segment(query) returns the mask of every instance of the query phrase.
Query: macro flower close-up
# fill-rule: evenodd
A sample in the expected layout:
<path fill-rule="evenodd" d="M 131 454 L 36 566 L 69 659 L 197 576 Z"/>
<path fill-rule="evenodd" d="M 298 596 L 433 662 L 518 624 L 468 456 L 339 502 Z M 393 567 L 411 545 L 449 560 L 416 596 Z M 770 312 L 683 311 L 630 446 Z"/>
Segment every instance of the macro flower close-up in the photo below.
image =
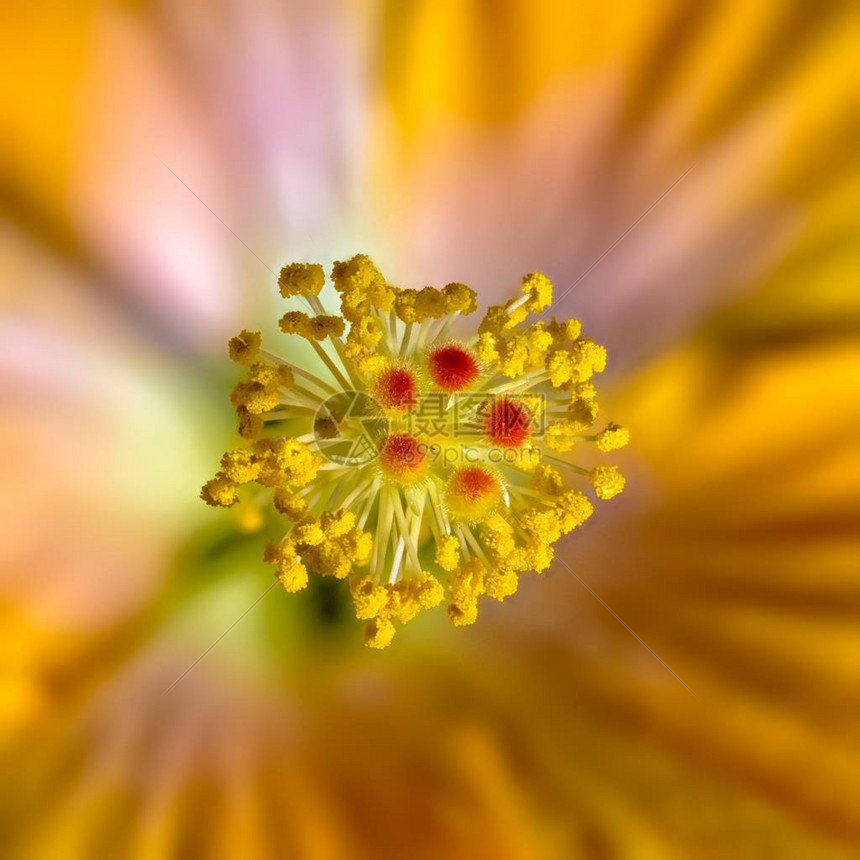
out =
<path fill-rule="evenodd" d="M 24 860 L 111 858 L 660 858 L 854 858 L 860 840 L 860 160 L 857 145 L 859 8 L 842 0 L 740 2 L 349 2 L 37 0 L 1 11 L 0 508 L 0 856 Z"/>
<path fill-rule="evenodd" d="M 599 464 L 589 469 L 556 456 L 588 441 L 604 452 L 625 446 L 630 433 L 615 423 L 589 435 L 598 407 L 592 376 L 606 368 L 606 349 L 581 336 L 579 320 L 523 323 L 552 305 L 552 285 L 544 274 L 532 273 L 523 277 L 520 297 L 489 307 L 473 335 L 465 341 L 449 338 L 452 327 L 477 308 L 475 292 L 460 283 L 406 290 L 389 285 L 369 257 L 359 255 L 334 265 L 331 275 L 340 299 L 340 315 L 326 314 L 319 296 L 326 280 L 322 265 L 294 263 L 282 269 L 278 285 L 284 298 L 302 297 L 313 315 L 292 309 L 279 320 L 283 333 L 304 337 L 325 367 L 315 375 L 263 349 L 261 333 L 244 330 L 229 341 L 230 358 L 246 368 L 248 379 L 237 384 L 230 396 L 238 417 L 238 432 L 253 444 L 224 453 L 218 474 L 204 485 L 200 495 L 209 506 L 230 508 L 240 503 L 239 488 L 252 483 L 263 489 L 244 502 L 256 510 L 267 501 L 292 522 L 282 537 L 266 546 L 265 560 L 276 565 L 278 581 L 290 593 L 308 585 L 308 566 L 318 575 L 347 579 L 358 619 L 368 619 L 365 640 L 370 647 L 387 648 L 395 633 L 394 619 L 405 623 L 448 598 L 448 616 L 457 627 L 473 624 L 482 594 L 502 601 L 516 592 L 522 571 L 540 572 L 551 566 L 554 543 L 588 519 L 594 508 L 583 492 L 565 488 L 564 472 L 587 477 L 599 499 L 611 499 L 623 490 L 625 479 L 614 465 Z M 298 437 L 283 434 L 288 423 L 304 425 Z"/>

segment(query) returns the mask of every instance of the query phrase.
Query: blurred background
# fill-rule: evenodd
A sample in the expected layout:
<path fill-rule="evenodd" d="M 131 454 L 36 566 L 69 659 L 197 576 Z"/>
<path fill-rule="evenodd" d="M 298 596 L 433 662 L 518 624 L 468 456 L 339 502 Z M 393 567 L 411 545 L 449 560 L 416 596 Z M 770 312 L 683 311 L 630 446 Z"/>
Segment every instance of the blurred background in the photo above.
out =
<path fill-rule="evenodd" d="M 1 115 L 0 234 L 0 856 L 21 858 L 823 858 L 856 856 L 860 830 L 860 173 L 858 162 L 858 8 L 856 2 L 625 0 L 305 0 L 36 0 L 4 5 L 0 27 Z M 582 583 L 558 563 L 467 629 L 453 629 L 442 611 L 415 620 L 385 653 L 366 650 L 342 589 L 323 583 L 297 595 L 268 591 L 272 570 L 260 561 L 267 530 L 204 507 L 197 493 L 234 437 L 226 338 L 243 327 L 263 330 L 288 357 L 292 341 L 277 334 L 276 270 L 291 260 L 330 261 L 366 251 L 393 283 L 416 287 L 466 281 L 485 305 L 513 296 L 522 273 L 540 269 L 556 283 L 557 314 L 581 318 L 588 333 L 610 349 L 601 414 L 632 428 L 633 444 L 619 458 L 629 489 L 557 550 Z M 665 666 L 605 608 L 595 593 L 658 655 Z"/>

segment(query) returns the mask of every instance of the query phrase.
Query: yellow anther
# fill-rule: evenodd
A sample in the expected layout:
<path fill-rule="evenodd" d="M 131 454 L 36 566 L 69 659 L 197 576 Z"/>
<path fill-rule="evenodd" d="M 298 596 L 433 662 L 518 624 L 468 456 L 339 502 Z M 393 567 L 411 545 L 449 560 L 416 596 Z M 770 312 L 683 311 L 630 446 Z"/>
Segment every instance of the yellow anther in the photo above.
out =
<path fill-rule="evenodd" d="M 270 386 L 257 382 L 238 382 L 231 393 L 231 402 L 236 409 L 242 408 L 249 414 L 258 415 L 271 410 L 278 406 L 280 402 L 280 395 L 277 386 Z"/>
<path fill-rule="evenodd" d="M 511 572 L 518 573 L 532 569 L 531 564 L 531 553 L 527 547 L 517 546 L 503 557 L 497 560 L 496 564 L 499 571 L 507 573 Z"/>
<path fill-rule="evenodd" d="M 279 324 L 282 331 L 288 334 L 296 334 L 310 341 L 321 341 L 330 336 L 339 337 L 343 335 L 345 327 L 344 321 L 341 317 L 330 315 L 319 315 L 312 317 L 300 311 L 291 311 L 282 317 Z"/>
<path fill-rule="evenodd" d="M 239 420 L 238 432 L 243 438 L 250 439 L 256 439 L 260 434 L 264 424 L 262 416 L 258 414 L 252 414 L 244 406 L 236 406 L 236 413 Z"/>
<path fill-rule="evenodd" d="M 373 547 L 373 536 L 368 532 L 363 531 L 358 528 L 353 528 L 339 539 L 339 542 L 346 555 L 352 560 L 355 566 L 362 566 L 368 563 Z"/>
<path fill-rule="evenodd" d="M 570 490 L 556 500 L 556 509 L 559 514 L 559 523 L 562 533 L 566 534 L 586 521 L 593 512 L 593 506 L 588 498 L 581 492 L 577 490 Z"/>
<path fill-rule="evenodd" d="M 522 336 L 513 339 L 505 344 L 498 363 L 498 368 L 501 373 L 510 378 L 514 378 L 523 374 L 527 369 L 527 364 L 529 356 L 528 342 L 526 337 Z"/>
<path fill-rule="evenodd" d="M 544 444 L 548 447 L 560 452 L 569 452 L 574 448 L 579 434 L 579 428 L 569 421 L 551 421 L 546 426 L 543 439 Z"/>
<path fill-rule="evenodd" d="M 240 334 L 230 339 L 228 346 L 230 359 L 241 364 L 246 365 L 255 360 L 258 356 L 261 345 L 261 333 L 243 330 Z"/>
<path fill-rule="evenodd" d="M 546 495 L 555 496 L 563 492 L 564 482 L 560 472 L 553 467 L 547 464 L 538 464 L 535 469 L 530 478 L 529 483 L 530 488 Z"/>
<path fill-rule="evenodd" d="M 347 556 L 338 540 L 323 539 L 308 549 L 303 556 L 307 564 L 317 573 L 323 576 L 331 576 L 338 579 L 346 578 L 352 570 L 352 560 Z M 296 528 L 292 531 L 295 535 Z M 316 534 L 310 535 L 315 538 Z"/>
<path fill-rule="evenodd" d="M 374 352 L 356 340 L 351 341 L 349 335 L 344 348 L 344 356 L 361 376 L 373 376 L 383 371 L 389 364 L 387 357 L 379 353 Z"/>
<path fill-rule="evenodd" d="M 615 423 L 610 423 L 602 432 L 597 435 L 596 444 L 601 451 L 606 452 L 624 447 L 629 443 L 629 430 Z"/>
<path fill-rule="evenodd" d="M 477 599 L 484 591 L 484 577 L 487 569 L 478 558 L 472 558 L 450 576 L 448 583 L 448 589 L 451 600 L 455 605 L 464 606 Z"/>
<path fill-rule="evenodd" d="M 263 360 L 257 360 L 247 366 L 248 377 L 249 381 L 265 386 L 277 385 L 278 381 L 278 372 L 275 366 Z"/>
<path fill-rule="evenodd" d="M 279 438 L 275 439 L 260 439 L 254 442 L 252 450 L 260 469 L 257 481 L 264 486 L 273 487 L 287 484 L 297 487 L 304 486 L 316 477 L 317 472 L 322 462 L 319 456 L 311 451 L 305 444 L 290 438 Z"/>
<path fill-rule="evenodd" d="M 529 549 L 527 567 L 537 573 L 542 572 L 550 566 L 554 556 L 554 551 L 552 546 L 536 542 L 530 545 Z"/>
<path fill-rule="evenodd" d="M 535 272 L 527 275 L 523 278 L 521 290 L 531 298 L 527 305 L 528 311 L 534 314 L 538 314 L 552 304 L 552 285 L 549 279 L 545 275 Z"/>
<path fill-rule="evenodd" d="M 422 320 L 427 318 L 438 319 L 447 313 L 451 313 L 451 299 L 442 291 L 437 290 L 431 287 L 426 287 L 418 291 L 415 306 L 418 318 Z"/>
<path fill-rule="evenodd" d="M 282 268 L 278 281 L 281 295 L 286 298 L 297 295 L 312 296 L 318 296 L 324 284 L 325 278 L 323 267 L 318 264 L 294 263 Z"/>
<path fill-rule="evenodd" d="M 281 541 L 269 543 L 265 548 L 263 557 L 265 562 L 276 566 L 281 570 L 288 570 L 300 560 L 294 543 L 290 538 L 286 538 Z"/>
<path fill-rule="evenodd" d="M 255 481 L 259 475 L 260 467 L 251 451 L 244 449 L 237 449 L 224 454 L 221 461 L 221 468 L 224 475 L 237 484 L 245 484 Z"/>
<path fill-rule="evenodd" d="M 291 532 L 291 539 L 298 545 L 308 547 L 312 547 L 322 543 L 325 537 L 324 532 L 319 522 L 311 518 L 306 521 L 301 521 L 294 526 Z"/>
<path fill-rule="evenodd" d="M 447 534 L 441 536 L 437 541 L 436 547 L 435 562 L 443 569 L 447 571 L 451 571 L 455 569 L 459 563 L 459 552 L 460 554 L 459 541 L 452 535 Z"/>
<path fill-rule="evenodd" d="M 386 613 L 392 618 L 402 623 L 407 623 L 415 618 L 420 612 L 422 607 L 418 600 L 417 593 L 418 587 L 414 580 L 402 580 L 390 587 Z"/>
<path fill-rule="evenodd" d="M 307 503 L 304 498 L 287 488 L 283 487 L 278 487 L 275 491 L 273 499 L 273 503 L 276 509 L 281 513 L 285 514 L 295 521 L 305 516 L 307 509 Z"/>
<path fill-rule="evenodd" d="M 577 393 L 579 389 L 588 386 L 593 389 L 589 382 L 583 385 L 577 386 L 568 407 L 568 422 L 573 433 L 581 433 L 590 428 L 600 410 L 597 402 L 593 397 L 582 396 Z"/>
<path fill-rule="evenodd" d="M 562 534 L 560 513 L 553 508 L 531 508 L 523 511 L 519 514 L 519 519 L 527 533 L 535 537 L 539 542 L 547 544 L 555 543 Z"/>
<path fill-rule="evenodd" d="M 279 365 L 277 369 L 277 383 L 280 387 L 287 388 L 293 387 L 294 383 L 294 375 L 292 370 L 293 369 L 286 365 Z"/>
<path fill-rule="evenodd" d="M 458 312 L 464 316 L 470 314 L 477 309 L 476 293 L 466 285 L 461 283 L 453 282 L 446 285 L 441 292 L 446 313 L 452 314 Z"/>
<path fill-rule="evenodd" d="M 515 540 L 511 531 L 505 531 L 482 528 L 481 533 L 483 541 L 491 557 L 495 562 L 499 562 L 508 557 L 511 552 L 515 549 Z M 481 525 L 486 527 L 486 523 Z"/>
<path fill-rule="evenodd" d="M 384 585 L 376 584 L 372 575 L 362 577 L 353 577 L 349 584 L 350 591 L 355 607 L 356 617 L 361 620 L 378 617 L 386 607 L 389 597 L 389 589 Z"/>
<path fill-rule="evenodd" d="M 336 512 L 324 512 L 320 519 L 320 525 L 327 538 L 337 538 L 345 535 L 355 527 L 355 516 L 353 512 L 345 509 L 341 509 Z"/>
<path fill-rule="evenodd" d="M 287 592 L 293 593 L 304 589 L 308 583 L 308 575 L 306 566 L 301 563 L 296 563 L 286 571 L 279 571 L 276 575 L 278 581 Z"/>
<path fill-rule="evenodd" d="M 289 592 L 295 592 L 304 588 L 308 583 L 307 569 L 298 557 L 295 546 L 290 539 L 285 539 L 279 543 L 270 543 L 264 550 L 264 561 L 277 567 L 276 577 L 284 589 Z"/>
<path fill-rule="evenodd" d="M 571 383 L 575 384 L 587 381 L 596 372 L 601 372 L 605 369 L 606 359 L 606 352 L 605 348 L 588 339 L 578 339 L 568 348 L 558 346 L 547 355 L 546 368 L 553 386 L 557 388 L 567 387 Z"/>
<path fill-rule="evenodd" d="M 365 644 L 369 647 L 377 649 L 383 649 L 389 646 L 395 634 L 394 625 L 387 619 L 373 619 L 366 624 L 365 631 Z"/>
<path fill-rule="evenodd" d="M 406 323 L 415 323 L 421 320 L 417 307 L 418 295 L 418 291 L 414 289 L 404 289 L 399 291 L 394 300 L 394 309 L 396 314 L 400 320 Z"/>
<path fill-rule="evenodd" d="M 342 311 L 347 319 L 356 319 L 356 314 L 361 315 L 361 311 L 370 305 L 382 310 L 388 311 L 392 308 L 395 297 L 395 290 L 387 285 L 379 270 L 366 255 L 359 254 L 344 262 L 335 262 L 331 275 L 334 286 L 342 295 Z"/>
<path fill-rule="evenodd" d="M 444 587 L 433 575 L 426 571 L 422 571 L 421 577 L 418 579 L 417 592 L 417 598 L 420 605 L 423 609 L 428 609 L 436 607 L 444 601 Z"/>
<path fill-rule="evenodd" d="M 547 331 L 553 338 L 554 343 L 558 346 L 575 341 L 581 335 L 581 323 L 575 319 L 568 319 L 558 323 L 553 316 L 551 321 L 547 326 Z"/>
<path fill-rule="evenodd" d="M 491 364 L 497 361 L 500 356 L 497 345 L 500 341 L 497 335 L 490 332 L 484 332 L 479 337 L 475 349 L 476 354 L 481 361 L 487 364 Z"/>
<path fill-rule="evenodd" d="M 476 622 L 478 613 L 477 600 L 472 600 L 459 604 L 452 603 L 448 605 L 448 613 L 452 623 L 456 626 L 467 626 Z"/>
<path fill-rule="evenodd" d="M 592 485 L 595 489 L 596 494 L 602 499 L 608 499 L 612 498 L 623 491 L 626 480 L 616 466 L 606 465 L 599 465 L 592 471 L 591 480 Z"/>
<path fill-rule="evenodd" d="M 493 514 L 482 523 L 482 531 L 487 531 L 511 534 L 514 530 L 512 525 L 500 514 Z"/>
<path fill-rule="evenodd" d="M 508 315 L 504 306 L 498 305 L 493 305 L 488 307 L 478 329 L 478 334 L 483 334 L 488 333 L 496 335 L 500 335 L 508 320 Z"/>
<path fill-rule="evenodd" d="M 518 586 L 518 576 L 516 572 L 512 571 L 503 571 L 496 569 L 488 572 L 485 578 L 485 592 L 488 596 L 500 601 L 507 597 L 516 593 Z"/>
<path fill-rule="evenodd" d="M 538 323 L 531 327 L 529 331 L 525 337 L 528 350 L 528 356 L 527 369 L 530 370 L 536 369 L 544 365 L 548 351 L 553 344 L 553 336 L 543 328 L 542 324 Z"/>
<path fill-rule="evenodd" d="M 595 372 L 599 373 L 605 370 L 607 355 L 606 349 L 589 339 L 577 339 L 571 348 L 571 353 L 574 370 L 574 382 L 583 382 L 588 380 Z"/>
<path fill-rule="evenodd" d="M 524 321 L 528 316 L 528 308 L 524 305 L 520 305 L 514 309 L 510 307 L 517 301 L 512 299 L 505 306 L 507 317 L 503 327 L 507 330 L 512 329 Z"/>
<path fill-rule="evenodd" d="M 236 491 L 237 487 L 236 483 L 220 473 L 215 478 L 211 479 L 202 487 L 200 495 L 202 500 L 211 506 L 230 507 L 238 502 L 238 497 Z"/>
<path fill-rule="evenodd" d="M 570 350 L 563 348 L 557 348 L 549 353 L 546 360 L 546 369 L 549 375 L 551 384 L 556 388 L 561 388 L 571 381 L 573 370 L 573 363 Z"/>
<path fill-rule="evenodd" d="M 361 317 L 357 322 L 353 324 L 348 337 L 363 346 L 371 349 L 376 347 L 383 336 L 383 332 L 376 319 L 369 315 Z"/>
<path fill-rule="evenodd" d="M 236 384 L 231 394 L 231 401 L 240 418 L 240 434 L 253 436 L 258 433 L 261 425 L 254 426 L 251 433 L 242 432 L 242 415 L 260 415 L 278 406 L 281 398 L 280 388 L 293 386 L 293 372 L 288 366 L 276 366 L 261 360 L 254 360 L 247 363 L 248 380 Z"/>

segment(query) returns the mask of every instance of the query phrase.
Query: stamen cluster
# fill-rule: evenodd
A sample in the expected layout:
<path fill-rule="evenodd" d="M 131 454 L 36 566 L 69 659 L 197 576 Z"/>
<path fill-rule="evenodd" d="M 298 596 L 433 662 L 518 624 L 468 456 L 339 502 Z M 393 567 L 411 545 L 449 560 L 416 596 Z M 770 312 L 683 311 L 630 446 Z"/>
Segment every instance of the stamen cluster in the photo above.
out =
<path fill-rule="evenodd" d="M 474 623 L 482 595 L 501 601 L 516 592 L 520 574 L 545 570 L 553 560 L 554 544 L 592 515 L 593 505 L 581 490 L 566 486 L 570 476 L 585 476 L 598 499 L 610 499 L 624 488 L 624 478 L 614 465 L 583 468 L 564 456 L 585 442 L 603 453 L 626 445 L 629 433 L 615 423 L 590 433 L 599 409 L 591 377 L 605 368 L 606 350 L 582 335 L 578 320 L 527 320 L 551 307 L 552 285 L 537 272 L 522 278 L 522 296 L 488 308 L 474 335 L 460 340 L 451 337 L 455 321 L 476 311 L 476 294 L 463 284 L 402 290 L 388 283 L 367 256 L 333 264 L 330 281 L 340 296 L 340 315 L 327 315 L 319 297 L 325 285 L 324 269 L 318 264 L 293 264 L 283 269 L 278 282 L 283 297 L 303 301 L 306 310 L 289 310 L 279 322 L 283 332 L 305 338 L 319 355 L 319 369 L 302 368 L 262 349 L 260 333 L 243 331 L 229 342 L 229 357 L 244 367 L 247 375 L 230 394 L 245 444 L 225 454 L 216 476 L 205 484 L 200 495 L 211 506 L 270 503 L 287 521 L 282 539 L 268 545 L 264 559 L 276 567 L 279 582 L 291 593 L 307 586 L 309 573 L 347 580 L 357 617 L 366 621 L 365 644 L 379 649 L 391 643 L 395 627 L 444 602 L 455 626 Z M 367 402 L 377 410 L 374 427 L 384 426 L 382 435 L 366 434 Z M 347 457 L 329 455 L 332 436 L 354 453 Z M 342 404 L 352 397 L 363 406 L 351 420 Z M 284 422 L 307 424 L 297 437 L 284 433 Z M 431 401 L 438 410 L 433 421 L 420 420 Z M 257 485 L 257 492 L 245 498 L 247 485 Z"/>

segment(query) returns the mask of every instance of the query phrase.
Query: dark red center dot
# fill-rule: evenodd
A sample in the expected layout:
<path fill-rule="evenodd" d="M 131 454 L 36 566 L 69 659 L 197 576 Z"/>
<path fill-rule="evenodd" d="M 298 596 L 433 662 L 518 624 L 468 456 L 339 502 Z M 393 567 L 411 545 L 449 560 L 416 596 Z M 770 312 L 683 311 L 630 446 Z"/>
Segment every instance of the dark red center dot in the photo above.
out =
<path fill-rule="evenodd" d="M 442 390 L 451 392 L 462 391 L 472 384 L 479 376 L 480 368 L 477 358 L 470 350 L 461 344 L 451 343 L 434 347 L 428 354 L 428 367 L 431 378 L 435 386 Z"/>
<path fill-rule="evenodd" d="M 485 427 L 488 439 L 492 444 L 505 448 L 519 448 L 529 436 L 531 420 L 530 413 L 522 403 L 514 399 L 506 397 L 502 397 L 489 402 L 485 408 Z"/>
<path fill-rule="evenodd" d="M 418 387 L 415 375 L 409 367 L 397 365 L 388 368 L 379 375 L 373 387 L 373 394 L 384 408 L 406 411 L 413 409 L 418 401 Z"/>

